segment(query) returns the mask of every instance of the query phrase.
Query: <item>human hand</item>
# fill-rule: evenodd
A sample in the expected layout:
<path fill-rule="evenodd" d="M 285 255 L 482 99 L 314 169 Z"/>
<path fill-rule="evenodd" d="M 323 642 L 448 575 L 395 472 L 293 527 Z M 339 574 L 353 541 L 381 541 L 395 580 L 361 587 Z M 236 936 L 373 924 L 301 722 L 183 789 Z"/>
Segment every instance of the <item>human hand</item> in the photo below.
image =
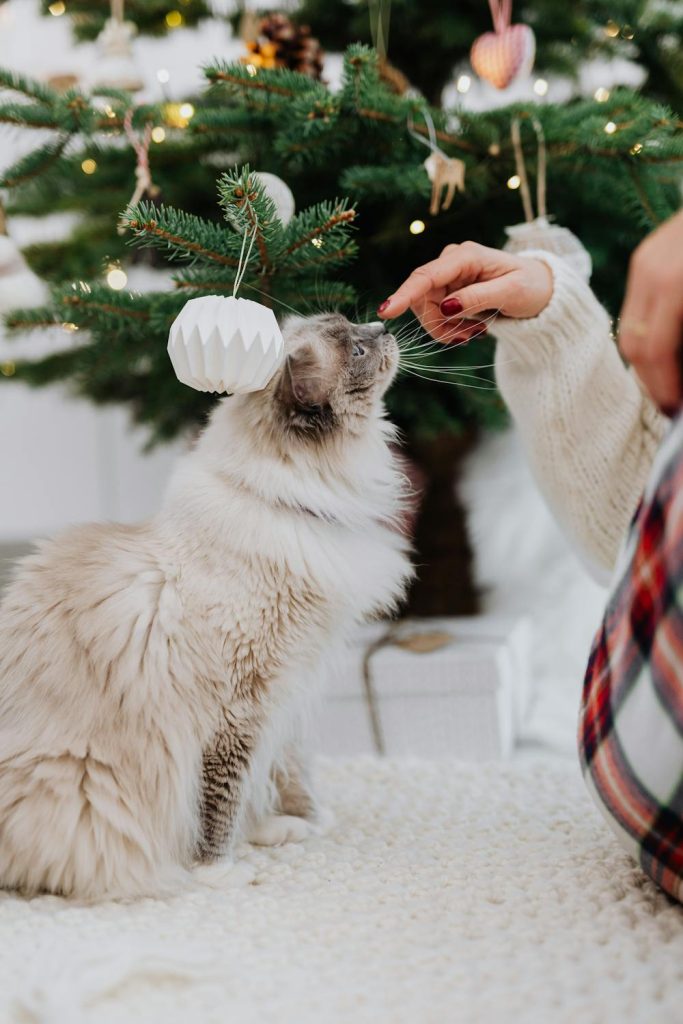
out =
<path fill-rule="evenodd" d="M 511 254 L 471 242 L 448 245 L 437 259 L 417 268 L 395 292 L 378 308 L 378 315 L 384 319 L 394 318 L 411 308 L 426 331 L 441 342 L 466 342 L 487 332 L 487 323 L 496 313 L 515 318 L 527 318 L 537 316 L 549 302 L 553 292 L 552 270 L 543 261 Z"/>
<path fill-rule="evenodd" d="M 619 345 L 622 355 L 633 366 L 652 398 L 666 414 L 673 415 L 683 401 L 683 384 L 679 359 L 683 343 L 683 210 L 644 239 L 633 254 L 630 263 L 625 300 L 621 312 L 619 332 Z"/>

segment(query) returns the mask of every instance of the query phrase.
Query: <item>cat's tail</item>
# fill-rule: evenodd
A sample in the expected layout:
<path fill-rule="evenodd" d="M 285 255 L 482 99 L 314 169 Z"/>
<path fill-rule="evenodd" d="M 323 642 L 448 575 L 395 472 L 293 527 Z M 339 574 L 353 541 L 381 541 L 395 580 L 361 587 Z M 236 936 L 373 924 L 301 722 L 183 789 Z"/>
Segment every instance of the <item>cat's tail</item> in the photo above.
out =
<path fill-rule="evenodd" d="M 168 836 L 155 835 L 153 815 L 145 816 L 126 796 L 110 768 L 93 758 L 64 753 L 60 756 L 18 759 L 0 764 L 0 887 L 32 895 L 46 892 L 86 901 L 173 895 L 192 882 L 186 866 L 191 858 L 184 856 L 179 843 L 168 843 Z"/>

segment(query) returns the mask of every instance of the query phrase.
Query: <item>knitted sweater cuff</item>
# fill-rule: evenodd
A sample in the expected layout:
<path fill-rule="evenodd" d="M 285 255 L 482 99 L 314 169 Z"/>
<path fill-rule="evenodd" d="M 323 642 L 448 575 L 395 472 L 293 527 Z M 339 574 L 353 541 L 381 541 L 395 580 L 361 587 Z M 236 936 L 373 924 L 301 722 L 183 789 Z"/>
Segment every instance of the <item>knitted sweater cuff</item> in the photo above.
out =
<path fill-rule="evenodd" d="M 587 344 L 601 345 L 610 331 L 610 320 L 608 314 L 595 297 L 588 284 L 559 256 L 540 250 L 532 250 L 523 252 L 524 256 L 541 260 L 547 264 L 553 275 L 553 294 L 546 308 L 536 317 L 525 319 L 498 318 L 491 331 L 503 345 L 506 351 L 517 359 L 526 363 L 543 364 L 558 348 L 580 344 L 585 349 Z"/>

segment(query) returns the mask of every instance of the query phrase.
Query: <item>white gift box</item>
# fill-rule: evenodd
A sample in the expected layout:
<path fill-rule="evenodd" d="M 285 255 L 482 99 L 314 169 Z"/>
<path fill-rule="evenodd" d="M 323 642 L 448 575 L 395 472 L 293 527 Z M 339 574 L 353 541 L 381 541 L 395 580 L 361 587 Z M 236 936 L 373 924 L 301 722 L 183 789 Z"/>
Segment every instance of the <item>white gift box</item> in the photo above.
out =
<path fill-rule="evenodd" d="M 313 731 L 313 745 L 318 752 L 333 756 L 367 753 L 475 760 L 501 759 L 510 755 L 527 709 L 531 685 L 530 620 L 480 615 L 472 618 L 456 618 L 405 620 L 399 624 L 375 623 L 361 628 L 348 649 L 338 659 L 329 680 L 318 722 Z M 368 659 L 370 694 L 363 671 L 367 651 L 392 629 L 400 641 L 412 644 L 416 634 L 429 634 L 438 647 L 423 654 L 392 643 L 376 648 Z"/>

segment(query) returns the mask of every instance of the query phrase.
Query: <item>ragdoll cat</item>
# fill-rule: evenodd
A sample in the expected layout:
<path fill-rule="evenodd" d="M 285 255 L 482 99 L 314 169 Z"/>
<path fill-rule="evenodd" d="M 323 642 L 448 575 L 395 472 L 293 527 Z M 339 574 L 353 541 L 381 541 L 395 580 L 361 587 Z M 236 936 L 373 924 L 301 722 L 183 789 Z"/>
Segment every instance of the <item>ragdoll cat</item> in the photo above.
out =
<path fill-rule="evenodd" d="M 301 722 L 319 682 L 321 660 L 351 623 L 396 605 L 411 574 L 404 539 L 391 526 L 402 497 L 402 479 L 387 444 L 394 432 L 383 416 L 382 398 L 396 372 L 399 349 L 382 323 L 356 326 L 335 313 L 286 323 L 286 362 L 265 391 L 224 399 L 216 408 L 194 451 L 180 462 L 159 515 L 137 526 L 92 525 L 68 531 L 24 561 L 0 608 L 0 886 L 29 892 L 48 891 L 81 898 L 122 897 L 171 891 L 194 861 L 225 857 L 240 836 L 267 843 L 303 837 L 316 814 L 298 746 Z"/>

